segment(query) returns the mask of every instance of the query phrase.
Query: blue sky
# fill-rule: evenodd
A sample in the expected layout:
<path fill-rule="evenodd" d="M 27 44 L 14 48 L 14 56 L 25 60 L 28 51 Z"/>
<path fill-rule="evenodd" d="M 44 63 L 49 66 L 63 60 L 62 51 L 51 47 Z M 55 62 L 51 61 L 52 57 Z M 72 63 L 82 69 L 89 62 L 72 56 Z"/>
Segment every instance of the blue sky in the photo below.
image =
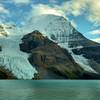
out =
<path fill-rule="evenodd" d="M 32 16 L 42 14 L 53 14 L 63 16 L 67 18 L 72 23 L 75 28 L 85 36 L 90 39 L 94 40 L 98 42 L 100 42 L 100 1 L 98 0 L 0 0 L 0 23 L 13 23 L 19 26 L 24 25 L 25 22 L 27 18 L 30 14 Z"/>

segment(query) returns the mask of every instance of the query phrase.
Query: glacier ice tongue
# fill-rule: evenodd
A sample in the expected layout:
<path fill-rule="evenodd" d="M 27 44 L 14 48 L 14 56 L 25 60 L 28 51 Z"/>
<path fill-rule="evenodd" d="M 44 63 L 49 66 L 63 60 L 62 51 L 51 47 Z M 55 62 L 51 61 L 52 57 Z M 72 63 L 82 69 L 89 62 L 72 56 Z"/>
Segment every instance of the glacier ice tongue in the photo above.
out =
<path fill-rule="evenodd" d="M 8 70 L 16 77 L 19 79 L 32 79 L 34 76 L 34 72 L 35 72 L 37 71 L 33 68 L 32 67 L 29 63 L 27 59 L 26 59 L 21 56 L 16 56 L 4 55 L 0 54 L 0 65 L 3 65 L 1 66 Z"/>
<path fill-rule="evenodd" d="M 20 51 L 19 44 L 21 41 L 22 40 L 20 40 L 22 36 L 18 35 L 19 34 L 15 34 L 11 33 L 14 35 L 10 35 L 7 37 L 3 37 L 5 36 L 0 37 L 0 46 L 2 46 L 2 51 L 0 53 L 0 65 L 1 65 L 0 67 L 4 67 L 4 69 L 6 69 L 12 73 L 13 75 L 19 79 L 30 79 L 34 78 L 34 74 L 37 73 L 36 69 L 29 63 L 28 58 L 29 55 L 25 53 Z M 15 33 L 17 31 L 16 29 Z"/>

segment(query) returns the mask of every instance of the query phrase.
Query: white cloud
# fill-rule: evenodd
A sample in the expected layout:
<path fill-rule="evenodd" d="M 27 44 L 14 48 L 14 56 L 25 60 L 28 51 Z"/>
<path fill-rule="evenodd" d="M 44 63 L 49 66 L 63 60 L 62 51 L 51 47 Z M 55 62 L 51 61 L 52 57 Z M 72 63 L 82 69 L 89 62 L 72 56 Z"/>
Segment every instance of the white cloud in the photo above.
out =
<path fill-rule="evenodd" d="M 67 6 L 68 7 L 67 10 L 69 14 L 75 15 L 74 16 L 78 16 L 81 15 L 84 11 L 86 7 L 87 0 L 72 0 L 68 2 L 68 1 L 62 5 L 65 5 L 65 8 Z M 68 6 L 69 6 L 69 7 Z"/>
<path fill-rule="evenodd" d="M 88 20 L 92 22 L 95 22 L 95 24 L 100 25 L 100 0 L 88 0 L 90 1 L 89 8 L 88 6 L 89 11 Z"/>
<path fill-rule="evenodd" d="M 73 13 L 71 14 L 78 16 L 76 15 L 80 15 L 84 13 L 85 12 L 87 12 L 87 16 L 88 20 L 90 20 L 92 22 L 96 22 L 96 24 L 99 20 L 100 22 L 100 0 L 74 0 L 70 1 L 70 6 L 71 12 L 69 13 Z"/>
<path fill-rule="evenodd" d="M 1 3 L 0 5 L 0 13 L 2 13 L 9 14 L 8 8 L 7 10 Z"/>
<path fill-rule="evenodd" d="M 74 8 L 72 12 L 73 14 L 73 12 L 77 12 L 76 15 L 77 13 L 78 15 L 78 10 L 80 15 L 81 15 L 86 13 L 86 19 L 93 23 L 97 24 L 95 25 L 100 25 L 100 0 L 72 0 L 73 2 L 73 6 L 72 7 Z M 84 10 L 85 13 L 83 13 Z M 76 6 L 75 7 L 75 5 L 76 5 Z M 80 13 L 81 13 L 82 14 L 80 14 Z"/>
<path fill-rule="evenodd" d="M 91 39 L 94 41 L 100 43 L 100 38 L 94 38 L 96 39 Z"/>
<path fill-rule="evenodd" d="M 69 14 L 71 14 L 75 16 L 78 16 L 84 14 L 86 17 L 86 19 L 93 23 L 95 23 L 95 25 L 100 25 L 100 0 L 70 0 L 72 1 L 67 1 L 62 4 L 62 6 L 66 13 L 67 12 Z"/>
<path fill-rule="evenodd" d="M 40 4 L 39 6 L 39 4 L 35 6 L 32 7 L 35 9 L 37 9 L 38 12 L 45 14 L 53 14 L 65 16 L 66 15 L 72 15 L 74 16 L 85 15 L 86 19 L 91 22 L 95 24 L 93 25 L 98 25 L 96 26 L 100 25 L 100 0 L 69 0 L 71 1 L 66 1 L 64 2 L 60 5 L 54 4 L 52 7 L 49 5 Z M 51 2 L 55 2 L 58 0 L 48 0 Z"/>
<path fill-rule="evenodd" d="M 100 30 L 93 30 L 89 32 L 89 33 L 93 35 L 97 35 L 100 34 Z"/>
<path fill-rule="evenodd" d="M 32 11 L 33 17 L 35 15 L 48 14 L 52 14 L 60 16 L 65 16 L 65 12 L 63 10 L 59 9 L 59 6 L 52 7 L 48 5 L 40 4 L 36 5 L 32 5 Z"/>
<path fill-rule="evenodd" d="M 18 4 L 29 4 L 31 0 L 12 0 L 13 3 Z"/>

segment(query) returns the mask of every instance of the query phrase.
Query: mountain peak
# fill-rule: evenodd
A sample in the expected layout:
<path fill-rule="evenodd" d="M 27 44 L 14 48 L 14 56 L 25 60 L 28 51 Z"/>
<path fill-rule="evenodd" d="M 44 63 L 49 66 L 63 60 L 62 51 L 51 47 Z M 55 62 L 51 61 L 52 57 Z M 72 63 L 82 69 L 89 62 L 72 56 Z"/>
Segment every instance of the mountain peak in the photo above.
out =
<path fill-rule="evenodd" d="M 33 17 L 27 22 L 25 27 L 24 28 L 25 32 L 27 32 L 28 33 L 33 31 L 34 30 L 38 30 L 43 33 L 43 35 L 47 36 L 50 39 L 59 44 L 65 44 L 66 42 L 66 47 L 70 47 L 70 48 L 74 47 L 78 47 L 84 45 L 81 43 L 80 45 L 79 42 L 87 39 L 73 27 L 69 21 L 65 18 L 61 16 L 53 15 L 49 15 L 49 14 L 47 15 L 43 15 L 35 17 Z M 75 45 L 72 45 L 72 41 L 74 44 L 74 41 L 77 41 Z"/>

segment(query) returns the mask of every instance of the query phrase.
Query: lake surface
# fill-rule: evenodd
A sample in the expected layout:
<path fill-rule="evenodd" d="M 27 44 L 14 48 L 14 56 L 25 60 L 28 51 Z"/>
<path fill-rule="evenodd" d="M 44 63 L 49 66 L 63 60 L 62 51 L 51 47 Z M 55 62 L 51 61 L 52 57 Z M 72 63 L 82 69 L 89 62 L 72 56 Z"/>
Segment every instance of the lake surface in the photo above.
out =
<path fill-rule="evenodd" d="M 68 81 L 60 80 L 56 80 L 58 81 L 52 80 L 35 81 L 29 80 L 30 81 L 26 80 L 27 81 L 23 80 L 1 80 L 0 83 L 0 100 L 100 100 L 100 81 L 97 80 L 93 81 L 90 80 L 88 81 L 83 80 L 85 81 L 66 80 Z"/>

